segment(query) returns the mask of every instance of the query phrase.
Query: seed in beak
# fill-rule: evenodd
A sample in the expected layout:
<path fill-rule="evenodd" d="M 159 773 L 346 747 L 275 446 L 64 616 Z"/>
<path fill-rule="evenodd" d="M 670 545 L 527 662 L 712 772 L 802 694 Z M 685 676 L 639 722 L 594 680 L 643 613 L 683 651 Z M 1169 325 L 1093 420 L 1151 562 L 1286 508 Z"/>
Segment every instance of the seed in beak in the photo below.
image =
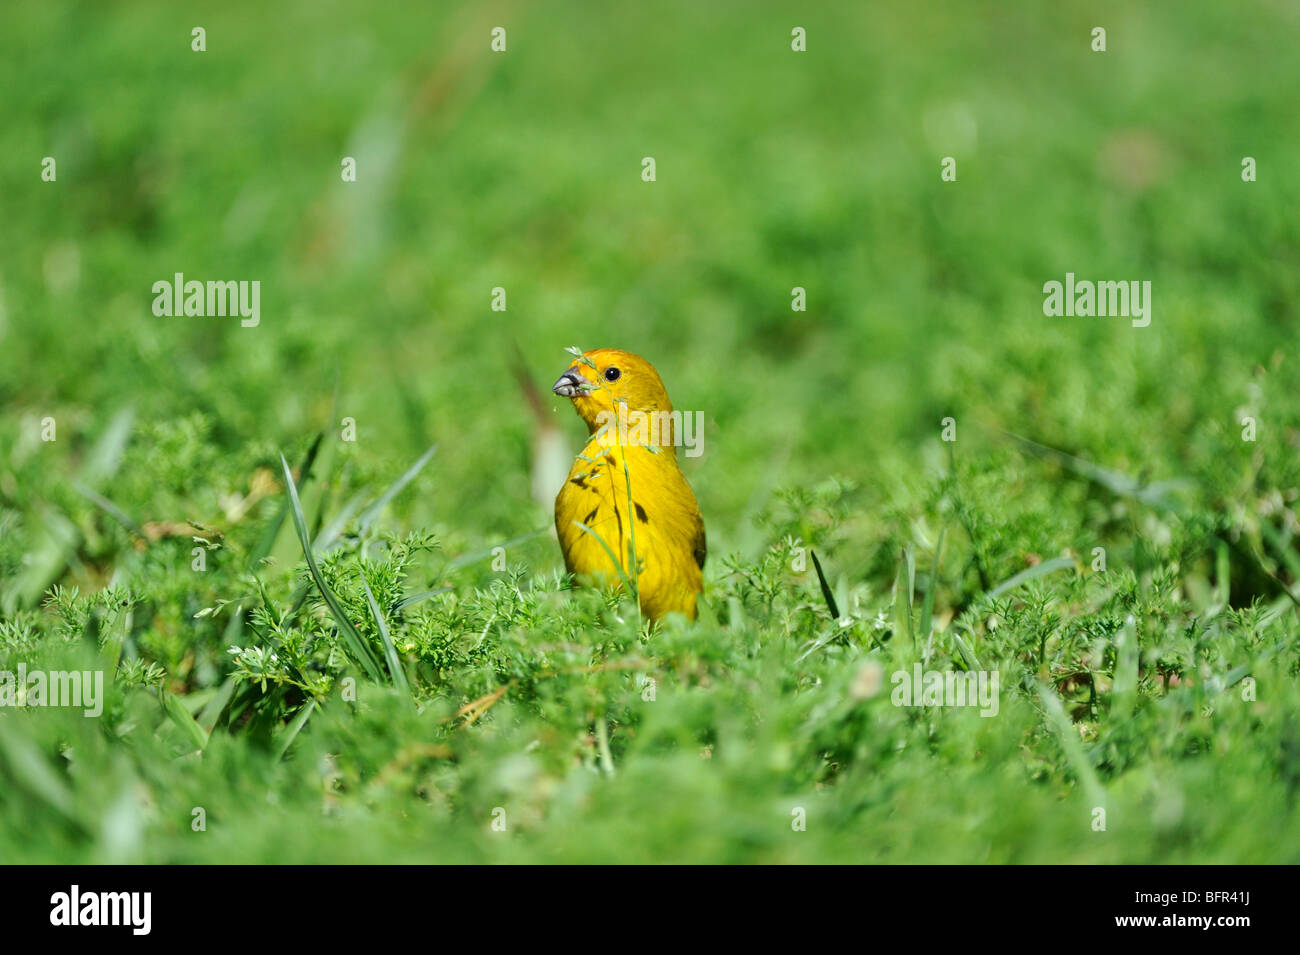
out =
<path fill-rule="evenodd" d="M 591 384 L 574 369 L 569 369 L 557 380 L 552 389 L 553 393 L 562 397 L 573 398 L 584 394 L 592 388 Z"/>

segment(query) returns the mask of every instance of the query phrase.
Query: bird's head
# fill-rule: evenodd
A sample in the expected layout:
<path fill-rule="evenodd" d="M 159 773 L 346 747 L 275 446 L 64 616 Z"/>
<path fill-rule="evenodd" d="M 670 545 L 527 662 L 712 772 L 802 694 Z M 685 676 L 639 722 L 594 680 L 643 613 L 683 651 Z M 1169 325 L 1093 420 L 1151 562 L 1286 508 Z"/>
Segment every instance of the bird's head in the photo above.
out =
<path fill-rule="evenodd" d="M 575 409 L 593 434 L 606 423 L 611 415 L 618 416 L 620 404 L 629 412 L 672 412 L 672 406 L 660 377 L 652 365 L 640 356 L 616 349 L 601 348 L 584 352 L 557 380 L 552 389 L 555 394 L 571 399 Z"/>

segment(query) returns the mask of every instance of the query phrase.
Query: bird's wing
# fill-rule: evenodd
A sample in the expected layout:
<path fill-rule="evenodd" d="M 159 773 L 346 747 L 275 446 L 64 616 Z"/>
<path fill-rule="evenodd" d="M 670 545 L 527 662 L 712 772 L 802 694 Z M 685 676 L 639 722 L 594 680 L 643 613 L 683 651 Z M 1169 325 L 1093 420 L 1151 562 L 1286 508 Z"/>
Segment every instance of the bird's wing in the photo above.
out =
<path fill-rule="evenodd" d="M 599 535 L 622 563 L 625 559 L 624 528 L 618 498 L 603 460 L 590 463 L 578 459 L 556 500 L 556 524 L 568 571 L 579 573 L 588 573 L 607 566 L 608 556 L 597 542 L 573 523 L 580 522 Z"/>

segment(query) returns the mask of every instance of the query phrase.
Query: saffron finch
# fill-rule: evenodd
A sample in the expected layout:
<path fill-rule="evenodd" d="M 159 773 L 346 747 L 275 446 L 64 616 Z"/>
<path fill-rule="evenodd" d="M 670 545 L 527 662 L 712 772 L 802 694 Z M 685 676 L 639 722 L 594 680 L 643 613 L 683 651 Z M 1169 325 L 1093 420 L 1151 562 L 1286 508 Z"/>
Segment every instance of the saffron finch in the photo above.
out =
<path fill-rule="evenodd" d="M 659 374 L 646 359 L 621 350 L 600 348 L 586 352 L 554 383 L 553 393 L 569 399 L 588 428 L 589 438 L 556 499 L 555 513 L 558 536 L 568 572 L 613 581 L 624 575 L 637 587 L 642 612 L 653 621 L 673 612 L 695 619 L 706 553 L 706 536 L 698 503 L 679 466 L 676 452 L 683 434 L 681 415 L 675 415 Z M 618 569 L 611 559 L 610 552 L 618 558 Z"/>

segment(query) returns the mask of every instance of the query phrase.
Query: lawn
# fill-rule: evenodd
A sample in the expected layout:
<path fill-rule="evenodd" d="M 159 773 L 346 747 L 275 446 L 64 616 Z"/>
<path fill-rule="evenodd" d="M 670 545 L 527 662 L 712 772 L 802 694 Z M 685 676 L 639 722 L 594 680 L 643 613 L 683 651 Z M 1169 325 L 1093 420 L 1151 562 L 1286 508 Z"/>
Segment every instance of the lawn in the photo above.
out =
<path fill-rule="evenodd" d="M 1011 3 L 607 4 L 85 3 L 23 0 L 0 11 L 0 673 L 37 670 L 103 673 L 102 708 L 0 705 L 0 858 L 7 862 L 832 862 L 1300 863 L 1300 162 L 1298 10 L 1282 3 L 1098 3 L 1086 10 Z M 549 503 L 585 432 L 565 400 L 549 393 L 573 346 L 626 348 L 655 363 L 677 408 L 703 415 L 703 455 L 683 458 L 710 540 L 701 618 L 647 625 L 628 596 L 566 578 Z M 1150 282 L 1149 319 L 1045 314 L 1044 283 L 1076 280 Z M 258 318 L 157 314 L 155 284 L 185 280 L 260 283 Z M 996 706 L 900 705 L 899 682 L 916 669 L 997 679 Z"/>

